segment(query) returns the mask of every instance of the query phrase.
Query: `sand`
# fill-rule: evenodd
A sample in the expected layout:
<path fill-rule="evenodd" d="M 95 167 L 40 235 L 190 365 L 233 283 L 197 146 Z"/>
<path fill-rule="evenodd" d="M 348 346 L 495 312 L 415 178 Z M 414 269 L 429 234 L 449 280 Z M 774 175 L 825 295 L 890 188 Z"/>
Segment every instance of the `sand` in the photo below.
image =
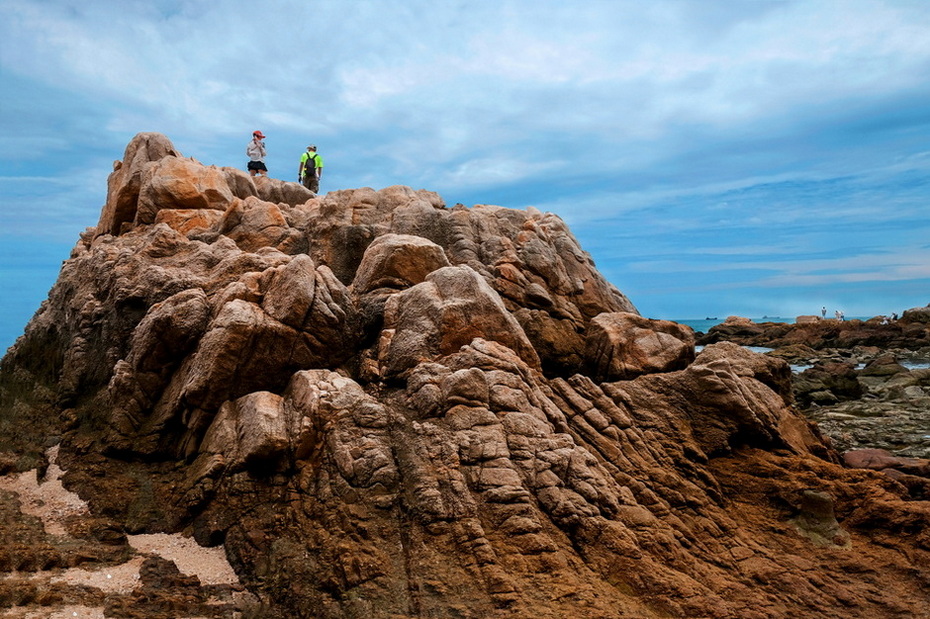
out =
<path fill-rule="evenodd" d="M 130 544 L 138 553 L 125 563 L 94 570 L 75 568 L 55 572 L 17 573 L 6 576 L 46 582 L 94 587 L 105 593 L 129 594 L 140 584 L 140 568 L 146 556 L 155 555 L 175 563 L 180 572 L 188 576 L 196 576 L 203 585 L 239 585 L 239 580 L 226 558 L 223 546 L 205 548 L 198 545 L 195 540 L 176 534 L 144 534 L 127 536 Z M 62 469 L 56 464 L 58 448 L 53 446 L 48 453 L 50 463 L 45 480 L 39 483 L 36 470 L 0 477 L 0 489 L 17 493 L 23 513 L 40 518 L 47 535 L 68 538 L 64 522 L 68 517 L 89 514 L 88 506 L 78 495 L 65 489 L 61 483 Z M 9 615 L 23 619 L 104 619 L 104 609 L 82 606 L 68 606 L 44 609 L 40 611 L 21 609 L 22 614 Z"/>

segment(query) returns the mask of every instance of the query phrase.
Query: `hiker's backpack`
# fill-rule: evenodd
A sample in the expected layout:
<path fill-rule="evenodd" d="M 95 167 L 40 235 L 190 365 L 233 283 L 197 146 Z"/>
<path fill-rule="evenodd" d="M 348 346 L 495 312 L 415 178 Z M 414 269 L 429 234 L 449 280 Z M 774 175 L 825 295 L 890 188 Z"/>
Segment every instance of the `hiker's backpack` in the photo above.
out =
<path fill-rule="evenodd" d="M 308 171 L 312 171 L 315 175 L 317 153 L 313 153 L 308 155 L 304 165 L 304 174 L 307 175 Z"/>

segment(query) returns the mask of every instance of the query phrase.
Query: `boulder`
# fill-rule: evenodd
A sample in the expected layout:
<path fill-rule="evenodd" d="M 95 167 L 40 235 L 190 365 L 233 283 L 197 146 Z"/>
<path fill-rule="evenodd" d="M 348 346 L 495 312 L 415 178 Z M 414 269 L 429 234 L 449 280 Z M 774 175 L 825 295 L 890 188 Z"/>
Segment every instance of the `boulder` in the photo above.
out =
<path fill-rule="evenodd" d="M 223 170 L 214 166 L 206 167 L 191 159 L 168 155 L 147 166 L 143 173 L 135 216 L 134 224 L 149 224 L 155 222 L 158 213 L 162 210 L 180 209 L 187 210 L 201 210 L 210 209 L 223 212 L 231 205 L 236 197 L 230 188 Z"/>
<path fill-rule="evenodd" d="M 385 309 L 385 330 L 392 332 L 384 353 L 385 375 L 397 375 L 421 362 L 453 353 L 476 338 L 497 342 L 511 349 L 532 367 L 539 368 L 539 358 L 519 324 L 505 308 L 499 296 L 478 273 L 466 266 L 440 268 L 429 274 L 425 281 L 392 297 Z"/>
<path fill-rule="evenodd" d="M 816 363 L 817 364 L 799 374 L 794 381 L 794 389 L 795 395 L 801 405 L 806 406 L 815 401 L 819 403 L 826 403 L 825 396 L 830 402 L 859 399 L 865 392 L 859 380 L 855 368 L 852 364 L 839 362 Z"/>
<path fill-rule="evenodd" d="M 849 467 L 883 471 L 891 469 L 905 474 L 930 478 L 930 460 L 895 456 L 886 450 L 878 449 L 855 449 L 843 453 L 843 462 Z"/>
<path fill-rule="evenodd" d="M 285 204 L 291 206 L 300 205 L 315 197 L 314 193 L 301 184 L 275 179 L 265 176 L 249 177 L 255 186 L 257 197 L 263 201 L 276 204 Z M 239 173 L 246 177 L 246 173 L 226 167 L 226 174 L 232 174 Z M 245 199 L 247 196 L 236 194 Z"/>
<path fill-rule="evenodd" d="M 126 147 L 122 160 L 114 162 L 113 171 L 108 178 L 107 199 L 96 227 L 95 237 L 107 234 L 115 235 L 120 233 L 124 225 L 130 225 L 135 219 L 138 206 L 138 201 L 145 171 L 151 164 L 169 156 L 181 157 L 167 137 L 157 133 L 140 133 L 133 138 Z"/>
<path fill-rule="evenodd" d="M 909 371 L 898 363 L 894 355 L 887 354 L 878 356 L 872 359 L 863 369 L 859 371 L 859 375 L 863 376 L 884 377 L 892 376 L 896 374 Z"/>
<path fill-rule="evenodd" d="M 721 341 L 732 341 L 757 336 L 763 333 L 764 329 L 755 323 L 750 319 L 737 316 L 729 316 L 725 321 L 710 328 L 702 340 L 702 343 L 713 343 Z"/>
<path fill-rule="evenodd" d="M 236 199 L 225 212 L 218 224 L 218 231 L 233 240 L 243 251 L 254 252 L 265 247 L 274 247 L 286 253 L 295 253 L 306 246 L 302 235 L 290 227 L 284 214 L 278 206 L 255 197 L 249 197 L 244 200 Z"/>
<path fill-rule="evenodd" d="M 926 305 L 928 306 L 911 308 L 903 312 L 901 320 L 905 322 L 926 324 L 930 324 L 930 305 Z"/>
<path fill-rule="evenodd" d="M 365 294 L 381 288 L 386 288 L 395 291 L 405 289 L 425 281 L 429 274 L 450 264 L 444 252 L 440 246 L 424 238 L 410 235 L 386 234 L 379 237 L 368 246 L 353 280 L 352 289 L 355 294 Z"/>
<path fill-rule="evenodd" d="M 605 381 L 630 379 L 642 374 L 673 371 L 683 369 L 694 360 L 694 336 L 691 328 L 670 321 L 652 320 L 630 313 L 604 313 L 594 318 L 589 325 L 586 337 L 585 356 L 590 368 L 591 374 L 597 380 Z"/>
<path fill-rule="evenodd" d="M 224 403 L 207 431 L 199 448 L 201 454 L 221 456 L 228 471 L 235 471 L 247 467 L 258 469 L 273 467 L 283 459 L 290 447 L 290 432 L 287 426 L 282 398 L 272 393 L 259 391 L 251 393 L 236 400 Z"/>

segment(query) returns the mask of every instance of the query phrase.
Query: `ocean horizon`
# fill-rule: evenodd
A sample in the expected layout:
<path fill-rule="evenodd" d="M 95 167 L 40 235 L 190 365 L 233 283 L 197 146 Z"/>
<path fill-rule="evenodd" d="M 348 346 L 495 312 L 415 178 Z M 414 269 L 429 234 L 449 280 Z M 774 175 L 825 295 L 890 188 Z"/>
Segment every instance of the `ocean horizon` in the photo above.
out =
<path fill-rule="evenodd" d="M 729 316 L 706 318 L 701 319 L 669 319 L 675 322 L 691 327 L 696 332 L 705 333 L 715 325 L 723 323 Z M 753 323 L 774 322 L 792 324 L 796 321 L 796 317 L 764 316 L 757 318 L 749 318 Z M 846 317 L 845 320 L 868 320 L 873 316 L 853 316 L 851 317 Z M 828 318 L 833 318 L 828 313 Z"/>

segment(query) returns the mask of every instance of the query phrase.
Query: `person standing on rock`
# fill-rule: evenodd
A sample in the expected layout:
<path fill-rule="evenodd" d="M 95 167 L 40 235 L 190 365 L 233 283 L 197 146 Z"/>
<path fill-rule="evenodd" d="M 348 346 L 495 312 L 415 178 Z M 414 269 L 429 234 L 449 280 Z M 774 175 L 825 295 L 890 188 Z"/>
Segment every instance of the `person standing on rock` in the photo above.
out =
<path fill-rule="evenodd" d="M 265 145 L 263 141 L 265 137 L 260 130 L 253 131 L 253 140 L 247 145 L 246 153 L 250 159 L 247 168 L 251 176 L 262 175 L 267 177 L 267 169 L 264 162 L 266 155 Z"/>
<path fill-rule="evenodd" d="M 319 181 L 322 174 L 323 163 L 321 157 L 317 153 L 317 148 L 314 144 L 307 147 L 307 151 L 301 155 L 299 167 L 299 178 L 307 189 L 315 193 L 319 193 Z"/>

